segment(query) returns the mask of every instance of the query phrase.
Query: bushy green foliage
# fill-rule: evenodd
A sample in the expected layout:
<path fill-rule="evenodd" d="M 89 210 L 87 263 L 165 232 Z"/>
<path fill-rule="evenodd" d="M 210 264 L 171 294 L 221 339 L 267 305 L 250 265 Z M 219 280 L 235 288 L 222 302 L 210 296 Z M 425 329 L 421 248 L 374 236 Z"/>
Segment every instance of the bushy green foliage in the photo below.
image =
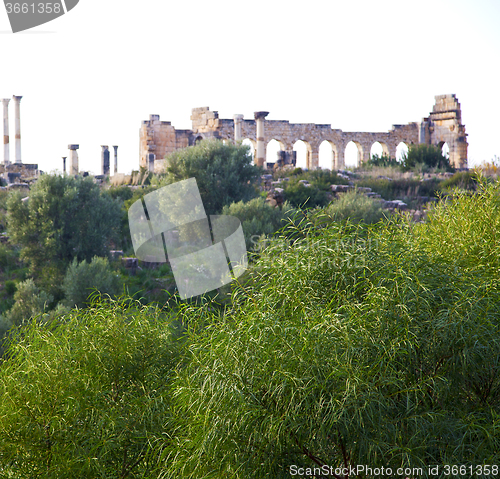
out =
<path fill-rule="evenodd" d="M 426 196 L 433 197 L 437 197 L 441 187 L 442 180 L 435 178 L 430 179 L 425 181 L 421 181 L 416 179 L 400 179 L 390 180 L 382 178 L 367 178 L 365 177 L 357 182 L 357 186 L 369 187 L 383 198 L 387 200 L 401 199 L 407 197 Z"/>
<path fill-rule="evenodd" d="M 445 180 L 441 183 L 440 188 L 444 191 L 451 191 L 453 188 L 457 188 L 469 190 L 475 190 L 477 186 L 477 173 L 466 171 L 461 172 L 457 172 L 451 177 Z"/>
<path fill-rule="evenodd" d="M 308 208 L 321 207 L 327 205 L 330 200 L 331 184 L 347 184 L 348 180 L 338 177 L 336 172 L 319 169 L 302 172 L 293 177 L 288 181 L 283 183 L 285 190 L 285 198 L 293 207 L 310 209 Z M 304 186 L 300 181 L 305 179 L 310 185 Z"/>
<path fill-rule="evenodd" d="M 263 235 L 270 236 L 285 226 L 287 219 L 293 216 L 295 211 L 289 203 L 285 202 L 281 209 L 270 205 L 264 199 L 259 197 L 246 202 L 241 201 L 230 205 L 223 208 L 222 214 L 234 216 L 238 218 L 241 222 L 247 248 L 249 250 L 255 249 L 258 239 Z"/>
<path fill-rule="evenodd" d="M 219 214 L 225 205 L 240 201 L 247 201 L 256 196 L 257 192 L 254 184 L 259 175 L 259 169 L 252 164 L 252 159 L 247 146 L 243 145 L 226 144 L 216 140 L 204 140 L 193 146 L 175 152 L 167 156 L 166 178 L 159 181 L 159 186 L 195 177 L 207 214 Z"/>
<path fill-rule="evenodd" d="M 500 378 L 497 371 L 500 354 L 500 272 L 496 243 L 500 222 L 499 185 L 471 198 L 463 197 L 436 209 L 429 224 L 413 225 L 404 218 L 369 229 L 334 223 L 322 229 L 307 221 L 293 227 L 294 242 L 276 240 L 264 251 L 253 274 L 258 275 L 251 288 L 235 289 L 233 308 L 222 321 L 214 319 L 191 336 L 189 349 L 193 359 L 186 369 L 180 370 L 175 390 L 179 437 L 173 446 L 164 441 L 165 478 L 240 477 L 288 478 L 291 464 L 313 467 L 325 464 L 335 467 L 369 463 L 373 467 L 423 467 L 427 478 L 428 464 L 469 464 L 498 463 L 500 456 L 499 416 L 500 408 Z"/>
<path fill-rule="evenodd" d="M 108 195 L 100 193 L 99 186 L 95 184 L 91 178 L 76 178 L 69 176 L 42 175 L 31 189 L 28 202 L 21 202 L 19 194 L 12 194 L 8 200 L 8 231 L 12 242 L 21 245 L 21 258 L 29 264 L 33 276 L 42 287 L 53 292 L 57 290 L 67 265 L 74 259 L 90 261 L 94 255 L 106 256 L 111 240 L 117 240 L 121 216 L 120 205 Z"/>
<path fill-rule="evenodd" d="M 114 199 L 118 199 L 124 202 L 132 198 L 134 193 L 134 191 L 129 186 L 122 185 L 118 186 L 112 186 L 105 190 L 104 191 L 110 196 Z"/>
<path fill-rule="evenodd" d="M 7 312 L 5 314 L 6 319 L 16 326 L 33 317 L 44 313 L 48 309 L 50 304 L 53 300 L 53 297 L 36 286 L 32 278 L 30 278 L 17 285 L 17 289 L 14 295 L 14 304 L 11 309 Z"/>
<path fill-rule="evenodd" d="M 82 307 L 91 293 L 96 290 L 103 294 L 107 294 L 113 296 L 120 293 L 121 283 L 118 274 L 114 272 L 110 266 L 107 258 L 102 258 L 95 256 L 90 263 L 84 260 L 80 262 L 75 258 L 68 268 L 64 280 L 62 289 L 65 295 L 65 303 L 70 307 L 76 306 Z"/>
<path fill-rule="evenodd" d="M 377 222 L 386 217 L 380 203 L 362 194 L 357 192 L 357 190 L 353 190 L 340 195 L 338 199 L 331 202 L 328 206 L 324 208 L 324 214 L 336 221 L 341 221 L 348 220 L 353 223 L 360 223 L 371 224 Z"/>
<path fill-rule="evenodd" d="M 382 153 L 382 156 L 376 155 L 372 155 L 368 161 L 367 166 L 388 167 L 401 168 L 402 164 L 395 159 L 388 156 Z M 362 165 L 364 167 L 367 165 Z"/>
<path fill-rule="evenodd" d="M 304 184 L 292 180 L 285 185 L 285 199 L 293 206 L 297 208 L 313 208 L 319 206 L 324 206 L 329 203 L 328 193 L 323 190 L 311 184 L 310 186 L 304 186 Z"/>
<path fill-rule="evenodd" d="M 124 301 L 117 302 L 94 302 L 92 308 L 72 311 L 63 322 L 50 324 L 34 322 L 22 328 L 12 340 L 0 369 L 0 472 L 3 477 L 39 477 L 59 479 L 135 478 L 158 477 L 154 472 L 156 461 L 150 454 L 151 447 L 172 435 L 169 410 L 172 397 L 168 394 L 174 367 L 179 363 L 177 342 L 173 341 L 169 318 L 161 317 L 156 309 Z"/>
<path fill-rule="evenodd" d="M 405 169 L 409 169 L 413 168 L 419 164 L 425 165 L 429 168 L 436 168 L 445 169 L 449 171 L 453 170 L 450 164 L 449 159 L 444 156 L 439 148 L 433 145 L 421 144 L 416 145 L 412 144 L 409 148 L 407 153 L 403 158 L 402 162 Z"/>

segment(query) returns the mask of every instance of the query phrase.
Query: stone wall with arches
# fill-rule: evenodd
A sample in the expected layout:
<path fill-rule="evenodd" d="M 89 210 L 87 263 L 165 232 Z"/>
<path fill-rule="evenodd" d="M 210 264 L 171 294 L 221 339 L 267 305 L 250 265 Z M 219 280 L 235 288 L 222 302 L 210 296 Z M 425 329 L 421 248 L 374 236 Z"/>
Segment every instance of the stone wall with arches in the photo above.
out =
<path fill-rule="evenodd" d="M 256 112 L 253 119 L 244 119 L 242 115 L 235 115 L 233 119 L 220 119 L 217 111 L 212 111 L 207 107 L 196 108 L 191 111 L 192 130 L 176 130 L 169 122 L 159 121 L 159 115 L 151 115 L 149 120 L 142 123 L 140 134 L 140 165 L 158 171 L 163 168 L 165 156 L 178 149 L 194 144 L 201 139 L 210 138 L 232 141 L 250 140 L 256 151 L 254 160 L 257 164 L 264 165 L 266 146 L 273 140 L 277 141 L 282 151 L 292 152 L 296 142 L 302 140 L 306 146 L 306 166 L 310 169 L 318 168 L 320 145 L 326 141 L 332 149 L 332 169 L 339 169 L 345 167 L 345 152 L 347 144 L 352 141 L 358 149 L 358 164 L 369 161 L 372 146 L 377 142 L 381 145 L 383 153 L 396 159 L 396 151 L 400 142 L 407 145 L 425 143 L 440 146 L 446 142 L 448 144 L 450 161 L 455 167 L 463 167 L 467 165 L 467 145 L 465 127 L 461 122 L 460 105 L 455 95 L 441 95 L 435 97 L 436 103 L 428 118 L 423 118 L 421 122 L 414 122 L 403 125 L 393 125 L 389 132 L 347 132 L 332 128 L 330 124 L 292 123 L 286 120 L 266 120 L 267 112 Z M 277 160 L 267 159 L 271 164 Z"/>

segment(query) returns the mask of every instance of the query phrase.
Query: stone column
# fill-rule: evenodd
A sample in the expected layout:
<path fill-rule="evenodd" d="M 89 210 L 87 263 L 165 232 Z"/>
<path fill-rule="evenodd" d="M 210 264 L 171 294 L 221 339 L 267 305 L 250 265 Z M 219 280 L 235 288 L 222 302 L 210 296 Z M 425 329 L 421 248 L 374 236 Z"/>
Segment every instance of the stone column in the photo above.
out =
<path fill-rule="evenodd" d="M 63 173 L 66 173 L 66 161 L 67 157 L 62 157 L 63 161 Z"/>
<path fill-rule="evenodd" d="M 20 102 L 23 96 L 13 96 L 15 104 L 15 158 L 16 156 L 15 163 L 18 164 L 22 164 L 21 153 L 21 140 L 20 117 Z"/>
<path fill-rule="evenodd" d="M 258 166 L 264 166 L 265 160 L 265 148 L 264 129 L 264 125 L 265 117 L 270 113 L 263 111 L 253 113 L 256 121 L 256 135 L 257 145 L 254 163 Z"/>
<path fill-rule="evenodd" d="M 316 170 L 319 166 L 319 150 L 318 148 L 314 146 L 310 154 L 311 156 L 311 165 L 310 169 Z"/>
<path fill-rule="evenodd" d="M 104 175 L 109 175 L 110 169 L 110 155 L 108 145 L 101 145 L 102 150 L 101 155 L 101 174 Z"/>
<path fill-rule="evenodd" d="M 114 174 L 117 174 L 118 172 L 118 163 L 117 152 L 118 146 L 115 145 L 113 146 L 114 150 Z"/>
<path fill-rule="evenodd" d="M 4 165 L 7 166 L 10 164 L 9 135 L 9 129 L 8 106 L 11 99 L 2 99 L 3 107 L 3 131 L 4 131 L 3 135 L 4 151 Z"/>
<path fill-rule="evenodd" d="M 242 114 L 235 114 L 233 118 L 234 120 L 234 137 L 235 143 L 241 140 L 242 132 L 242 121 L 244 117 Z"/>
<path fill-rule="evenodd" d="M 69 174 L 72 175 L 77 175 L 79 171 L 79 162 L 78 158 L 77 149 L 79 149 L 79 145 L 77 144 L 71 144 L 73 145 L 68 145 L 68 147 L 70 151 L 70 163 Z"/>

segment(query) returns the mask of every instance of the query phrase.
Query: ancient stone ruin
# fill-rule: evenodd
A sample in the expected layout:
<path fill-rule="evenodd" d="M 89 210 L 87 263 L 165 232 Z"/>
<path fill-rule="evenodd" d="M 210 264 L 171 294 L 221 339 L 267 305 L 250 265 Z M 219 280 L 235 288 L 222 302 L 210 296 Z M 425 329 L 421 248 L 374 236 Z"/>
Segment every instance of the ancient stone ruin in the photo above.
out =
<path fill-rule="evenodd" d="M 333 129 L 330 124 L 292 124 L 286 120 L 266 120 L 267 112 L 255 112 L 254 119 L 244 119 L 243 115 L 234 115 L 234 119 L 220 119 L 217 111 L 210 111 L 208 107 L 194 108 L 191 116 L 192 130 L 177 130 L 167 121 L 160 121 L 159 115 L 150 115 L 150 119 L 143 121 L 140 130 L 140 166 L 156 172 L 164 170 L 165 156 L 179 149 L 193 145 L 201 139 L 214 138 L 229 141 L 250 140 L 254 148 L 256 164 L 265 166 L 265 155 L 267 143 L 274 139 L 280 144 L 280 151 L 276 160 L 286 161 L 294 158 L 293 144 L 301 139 L 307 147 L 307 168 L 312 169 L 318 167 L 320 144 L 326 140 L 332 147 L 332 169 L 340 169 L 345 166 L 344 155 L 347 144 L 352 141 L 358 149 L 358 164 L 369 160 L 371 148 L 375 142 L 379 142 L 385 155 L 396 158 L 396 149 L 401 142 L 407 145 L 423 143 L 435 145 L 441 148 L 446 142 L 449 148 L 450 163 L 457 168 L 467 168 L 467 143 L 465 127 L 461 122 L 461 108 L 455 94 L 435 96 L 435 105 L 427 118 L 404 125 L 393 125 L 391 131 L 378 133 L 366 132 L 345 132 L 339 129 Z"/>

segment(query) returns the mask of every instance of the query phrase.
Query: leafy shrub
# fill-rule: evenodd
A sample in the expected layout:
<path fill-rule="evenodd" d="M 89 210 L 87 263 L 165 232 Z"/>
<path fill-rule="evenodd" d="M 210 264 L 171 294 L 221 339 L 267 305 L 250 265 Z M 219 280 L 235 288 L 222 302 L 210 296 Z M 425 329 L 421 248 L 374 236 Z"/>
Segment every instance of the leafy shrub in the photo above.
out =
<path fill-rule="evenodd" d="M 380 203 L 354 190 L 340 195 L 339 199 L 332 201 L 323 211 L 325 215 L 330 217 L 335 221 L 339 221 L 348 220 L 354 223 L 360 223 L 371 224 L 377 222 L 386 217 Z"/>
<path fill-rule="evenodd" d="M 399 179 L 391 180 L 379 178 L 363 178 L 357 182 L 357 186 L 369 187 L 386 200 L 403 199 L 403 198 L 421 196 L 437 197 L 438 193 L 441 189 L 441 180 L 434 178 L 424 181 L 413 179 Z"/>
<path fill-rule="evenodd" d="M 284 194 L 286 199 L 293 207 L 300 208 L 313 208 L 319 206 L 325 206 L 329 201 L 329 197 L 327 192 L 320 188 L 311 184 L 310 186 L 305 186 L 297 181 L 290 180 L 285 186 Z"/>
<path fill-rule="evenodd" d="M 266 202 L 264 198 L 256 198 L 246 202 L 241 201 L 230 205 L 223 208 L 222 214 L 235 216 L 241 221 L 246 243 L 247 250 L 253 249 L 258 238 L 263 235 L 270 236 L 285 226 L 286 219 L 293 216 L 294 211 L 287 202 L 281 208 L 273 207 Z"/>
<path fill-rule="evenodd" d="M 443 181 L 439 187 L 443 190 L 450 190 L 454 188 L 457 188 L 469 190 L 475 190 L 477 186 L 477 176 L 474 172 L 464 171 L 462 172 L 457 172 L 451 177 Z"/>
<path fill-rule="evenodd" d="M 76 258 L 73 261 L 69 266 L 63 284 L 63 290 L 66 298 L 65 303 L 70 307 L 77 306 L 81 308 L 94 289 L 102 293 L 106 293 L 112 296 L 120 293 L 120 281 L 118 276 L 111 268 L 107 259 L 95 256 L 90 263 L 83 261 L 79 263 Z"/>
<path fill-rule="evenodd" d="M 449 159 L 444 156 L 439 148 L 433 145 L 421 144 L 416 145 L 412 144 L 409 148 L 408 152 L 403 158 L 403 165 L 406 170 L 411 169 L 419 164 L 423 164 L 430 168 L 446 169 L 448 171 L 452 171 L 453 169 L 450 164 Z"/>
<path fill-rule="evenodd" d="M 7 312 L 5 314 L 6 319 L 15 325 L 19 325 L 33 317 L 42 314 L 49 309 L 49 305 L 53 301 L 53 297 L 37 287 L 32 278 L 30 278 L 18 284 L 17 290 L 14 294 L 14 304 L 11 309 Z"/>
<path fill-rule="evenodd" d="M 174 369 L 179 362 L 178 343 L 172 339 L 171 321 L 159 314 L 158 310 L 128 301 L 99 303 L 96 299 L 91 308 L 67 314 L 64 322 L 28 324 L 11 337 L 8 349 L 0 366 L 0 420 L 0 472 L 7 477 L 33 477 L 77 479 L 160 477 L 154 471 L 158 459 L 150 454 L 151 446 L 174 432 L 170 427 L 170 410 L 171 397 L 168 393 Z"/>
<path fill-rule="evenodd" d="M 387 167 L 392 167 L 400 169 L 402 164 L 395 159 L 388 156 L 382 153 L 382 156 L 376 155 L 372 155 L 368 161 L 366 166 Z"/>

